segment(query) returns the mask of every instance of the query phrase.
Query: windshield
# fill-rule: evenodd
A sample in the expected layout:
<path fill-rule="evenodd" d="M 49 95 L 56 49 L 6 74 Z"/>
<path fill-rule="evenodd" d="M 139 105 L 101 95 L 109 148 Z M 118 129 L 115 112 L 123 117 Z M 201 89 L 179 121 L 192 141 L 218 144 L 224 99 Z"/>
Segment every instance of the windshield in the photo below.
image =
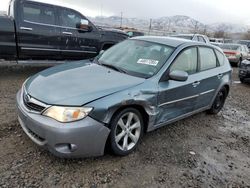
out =
<path fill-rule="evenodd" d="M 231 50 L 239 50 L 237 49 L 241 46 L 235 45 L 228 45 L 225 44 L 220 46 L 222 49 Z"/>
<path fill-rule="evenodd" d="M 248 45 L 246 46 L 250 47 L 250 41 L 239 41 L 239 44 Z"/>
<path fill-rule="evenodd" d="M 128 74 L 135 76 L 146 78 L 152 77 L 154 75 L 158 72 L 170 56 L 175 48 L 155 43 L 137 40 L 127 40 L 120 43 L 109 49 L 105 52 L 103 54 L 98 60 L 99 63 L 105 65 L 112 66 L 119 70 L 122 70 Z"/>

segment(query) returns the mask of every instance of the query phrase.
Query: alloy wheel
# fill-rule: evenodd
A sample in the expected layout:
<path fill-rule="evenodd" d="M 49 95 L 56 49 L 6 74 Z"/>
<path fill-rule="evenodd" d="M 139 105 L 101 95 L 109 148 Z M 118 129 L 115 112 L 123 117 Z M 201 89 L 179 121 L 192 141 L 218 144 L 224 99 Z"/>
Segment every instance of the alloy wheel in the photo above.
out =
<path fill-rule="evenodd" d="M 121 116 L 117 123 L 115 131 L 115 142 L 118 148 L 123 151 L 128 151 L 134 148 L 138 141 L 139 141 L 141 133 L 141 124 L 140 119 L 137 114 L 136 114 L 132 112 L 128 112 Z"/>

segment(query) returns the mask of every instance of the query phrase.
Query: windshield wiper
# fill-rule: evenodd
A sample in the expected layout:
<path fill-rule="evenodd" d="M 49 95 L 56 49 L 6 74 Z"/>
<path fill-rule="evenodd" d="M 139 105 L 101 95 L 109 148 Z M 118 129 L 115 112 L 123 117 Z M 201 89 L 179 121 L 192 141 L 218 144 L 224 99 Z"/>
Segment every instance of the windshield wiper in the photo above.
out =
<path fill-rule="evenodd" d="M 124 73 L 128 74 L 127 73 L 127 71 L 119 67 L 109 64 L 102 63 L 98 62 L 98 64 L 112 69 L 119 72 Z"/>

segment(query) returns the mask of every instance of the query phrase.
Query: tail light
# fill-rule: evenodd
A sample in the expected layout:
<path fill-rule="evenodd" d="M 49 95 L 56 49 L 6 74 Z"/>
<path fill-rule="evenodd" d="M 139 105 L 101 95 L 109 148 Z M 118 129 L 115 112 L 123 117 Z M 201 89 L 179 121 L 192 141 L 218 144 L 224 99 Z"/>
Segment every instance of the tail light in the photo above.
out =
<path fill-rule="evenodd" d="M 237 52 L 224 52 L 225 54 L 232 55 L 237 55 Z"/>

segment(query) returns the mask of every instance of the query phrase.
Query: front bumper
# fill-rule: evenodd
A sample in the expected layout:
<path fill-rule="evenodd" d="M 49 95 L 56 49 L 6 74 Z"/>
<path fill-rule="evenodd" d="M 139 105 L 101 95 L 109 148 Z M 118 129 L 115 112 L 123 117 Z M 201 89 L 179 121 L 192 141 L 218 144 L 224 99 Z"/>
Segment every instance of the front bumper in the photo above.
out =
<path fill-rule="evenodd" d="M 250 78 L 250 65 L 246 66 L 248 65 L 243 65 L 241 64 L 239 68 L 239 78 Z"/>
<path fill-rule="evenodd" d="M 43 116 L 39 114 L 34 113 L 27 110 L 24 105 L 21 92 L 19 91 L 16 98 L 17 102 L 18 119 L 24 131 L 29 137 L 30 139 L 38 145 L 43 147 L 47 149 L 56 156 L 64 158 L 73 158 L 86 157 L 99 156 L 103 155 L 106 143 L 110 130 L 101 123 L 95 120 L 90 117 L 86 117 L 85 119 L 75 122 L 67 123 L 61 123 L 48 117 Z"/>

